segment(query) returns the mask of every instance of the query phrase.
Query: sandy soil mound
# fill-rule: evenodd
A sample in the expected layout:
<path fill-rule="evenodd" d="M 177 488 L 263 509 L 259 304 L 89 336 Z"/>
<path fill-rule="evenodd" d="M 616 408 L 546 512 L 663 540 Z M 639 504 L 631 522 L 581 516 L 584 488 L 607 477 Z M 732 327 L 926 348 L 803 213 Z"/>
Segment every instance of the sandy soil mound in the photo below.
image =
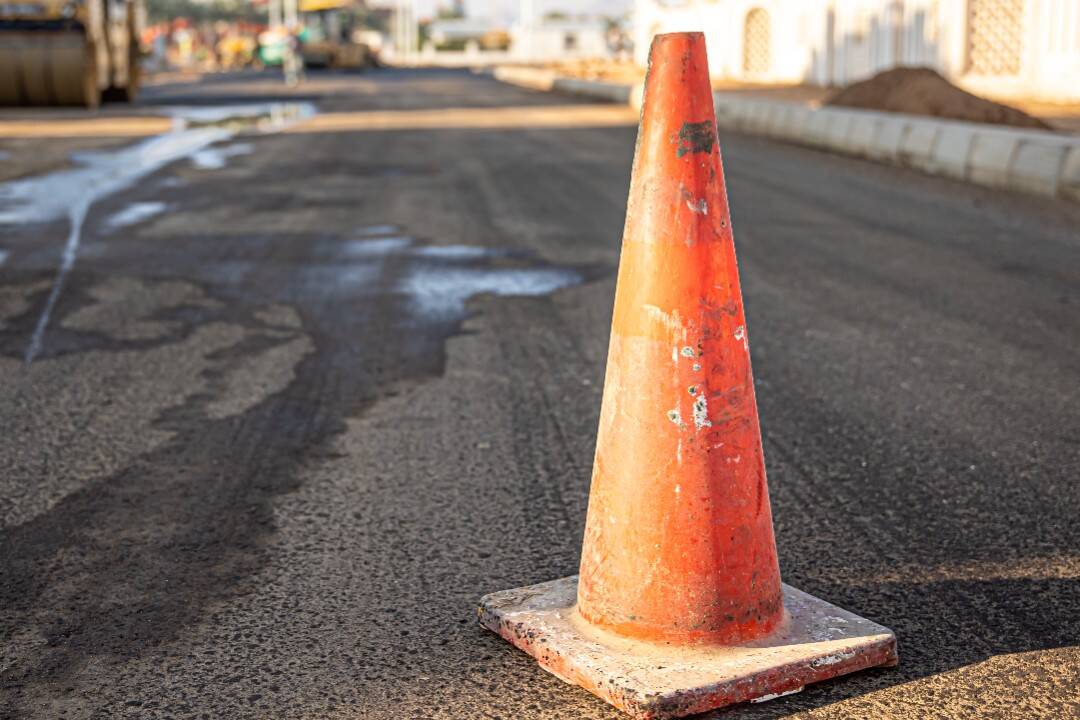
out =
<path fill-rule="evenodd" d="M 1017 109 L 976 96 L 953 85 L 934 70 L 927 68 L 898 68 L 883 72 L 867 80 L 852 84 L 838 91 L 826 101 L 827 105 L 852 107 L 873 110 L 898 112 L 973 122 L 997 124 L 1027 128 L 1052 129 L 1046 123 Z"/>

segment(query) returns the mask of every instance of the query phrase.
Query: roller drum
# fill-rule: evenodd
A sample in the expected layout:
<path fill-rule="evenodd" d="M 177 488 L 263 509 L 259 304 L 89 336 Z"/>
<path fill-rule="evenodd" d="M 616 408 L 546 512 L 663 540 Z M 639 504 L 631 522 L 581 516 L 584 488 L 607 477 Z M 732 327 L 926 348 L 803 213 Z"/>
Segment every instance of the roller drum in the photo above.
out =
<path fill-rule="evenodd" d="M 0 43 L 0 104 L 31 106 L 70 106 L 97 107 L 100 102 L 100 93 L 97 87 L 92 53 L 85 37 L 79 33 L 12 32 L 3 34 Z"/>

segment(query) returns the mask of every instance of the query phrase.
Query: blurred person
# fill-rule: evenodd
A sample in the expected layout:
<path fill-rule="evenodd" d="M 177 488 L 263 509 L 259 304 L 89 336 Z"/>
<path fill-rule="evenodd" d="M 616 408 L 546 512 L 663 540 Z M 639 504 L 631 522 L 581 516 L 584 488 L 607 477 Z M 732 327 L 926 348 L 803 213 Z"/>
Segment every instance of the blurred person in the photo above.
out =
<path fill-rule="evenodd" d="M 173 42 L 172 65 L 181 68 L 187 68 L 191 66 L 195 59 L 196 37 L 188 25 L 187 20 L 183 18 L 178 18 L 174 21 L 172 35 Z"/>
<path fill-rule="evenodd" d="M 258 35 L 258 46 L 257 57 L 262 64 L 269 67 L 275 67 L 282 66 L 286 50 L 287 38 L 285 29 L 280 27 L 268 29 Z"/>
<path fill-rule="evenodd" d="M 304 80 L 304 67 L 302 59 L 301 49 L 303 28 L 295 26 L 287 29 L 285 48 L 285 53 L 283 57 L 283 67 L 285 78 L 285 82 L 288 87 L 296 87 Z"/>
<path fill-rule="evenodd" d="M 230 27 L 218 40 L 216 51 L 220 66 L 222 70 L 234 70 L 248 67 L 253 61 L 255 43 L 252 37 L 243 33 L 242 29 L 235 27 Z"/>

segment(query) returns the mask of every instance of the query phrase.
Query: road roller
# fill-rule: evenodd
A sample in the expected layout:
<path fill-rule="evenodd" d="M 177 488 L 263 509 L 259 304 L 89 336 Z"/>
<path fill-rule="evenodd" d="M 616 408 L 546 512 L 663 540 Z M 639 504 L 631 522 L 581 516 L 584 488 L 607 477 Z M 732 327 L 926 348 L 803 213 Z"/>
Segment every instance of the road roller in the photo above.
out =
<path fill-rule="evenodd" d="M 363 37 L 363 27 L 360 21 L 362 12 L 367 8 L 358 0 L 300 0 L 298 6 L 303 30 L 300 34 L 300 53 L 306 68 L 343 68 L 361 69 L 371 65 L 371 52 Z"/>
<path fill-rule="evenodd" d="M 0 105 L 33 106 L 70 106 L 97 107 L 103 100 L 132 101 L 138 89 L 140 49 L 138 39 L 146 15 L 141 0 L 0 0 Z"/>

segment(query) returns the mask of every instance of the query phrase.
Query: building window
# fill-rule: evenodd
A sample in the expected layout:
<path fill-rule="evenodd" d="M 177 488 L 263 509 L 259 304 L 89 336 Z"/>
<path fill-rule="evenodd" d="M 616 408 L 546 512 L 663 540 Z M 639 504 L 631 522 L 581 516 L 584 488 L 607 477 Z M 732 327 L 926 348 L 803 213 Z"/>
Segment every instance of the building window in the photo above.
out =
<path fill-rule="evenodd" d="M 770 18 L 768 12 L 761 8 L 754 8 L 747 14 L 744 27 L 743 48 L 743 69 L 746 74 L 764 74 L 770 70 L 771 62 L 771 35 Z"/>
<path fill-rule="evenodd" d="M 1016 76 L 1020 71 L 1022 48 L 1022 32 L 1024 9 L 1023 0 L 969 0 L 968 11 L 968 58 L 967 69 L 971 74 L 989 76 Z"/>

